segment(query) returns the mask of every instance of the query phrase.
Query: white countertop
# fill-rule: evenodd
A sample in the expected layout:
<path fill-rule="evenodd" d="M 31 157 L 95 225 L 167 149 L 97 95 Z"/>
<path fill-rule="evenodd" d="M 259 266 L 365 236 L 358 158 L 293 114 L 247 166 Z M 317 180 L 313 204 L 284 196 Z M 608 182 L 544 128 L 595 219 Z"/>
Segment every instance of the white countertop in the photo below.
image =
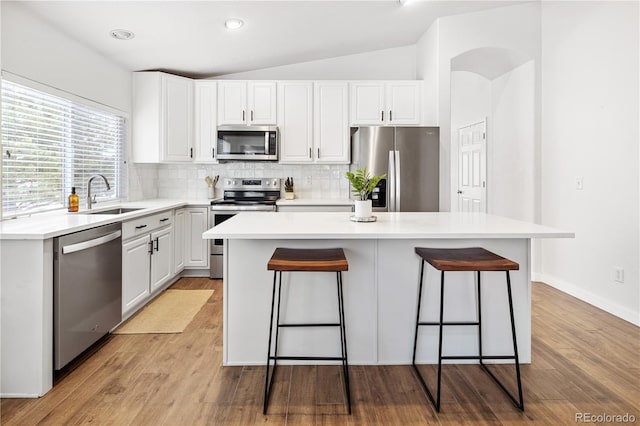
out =
<path fill-rule="evenodd" d="M 205 239 L 223 238 L 232 239 L 377 239 L 490 238 L 574 238 L 574 233 L 539 225 L 481 213 L 415 213 L 411 212 L 375 213 L 378 221 L 370 223 L 358 223 L 348 220 L 352 213 L 279 212 L 275 213 L 255 212 L 242 212 L 202 234 Z"/>
<path fill-rule="evenodd" d="M 344 206 L 353 205 L 354 201 L 350 199 L 323 199 L 301 198 L 296 198 L 292 200 L 288 200 L 281 198 L 276 201 L 276 205 L 281 206 Z"/>
<path fill-rule="evenodd" d="M 0 223 L 0 240 L 38 240 L 47 239 L 107 224 L 120 222 L 170 209 L 186 206 L 210 206 L 210 200 L 188 200 L 155 199 L 150 200 L 116 203 L 97 203 L 92 210 L 96 212 L 116 207 L 143 208 L 137 211 L 117 215 L 83 214 L 89 211 L 82 207 L 79 213 L 70 213 L 65 210 L 36 214 L 31 216 L 5 220 Z"/>

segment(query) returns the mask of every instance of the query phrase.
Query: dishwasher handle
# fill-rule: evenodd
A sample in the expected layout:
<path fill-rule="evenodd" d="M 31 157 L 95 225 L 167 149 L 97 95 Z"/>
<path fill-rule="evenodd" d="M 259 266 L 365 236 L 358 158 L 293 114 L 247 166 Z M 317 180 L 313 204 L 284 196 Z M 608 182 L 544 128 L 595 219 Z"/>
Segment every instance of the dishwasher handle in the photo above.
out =
<path fill-rule="evenodd" d="M 98 246 L 109 242 L 121 237 L 121 231 L 119 230 L 112 233 L 93 239 L 65 246 L 62 247 L 62 254 L 68 254 L 84 250 Z"/>

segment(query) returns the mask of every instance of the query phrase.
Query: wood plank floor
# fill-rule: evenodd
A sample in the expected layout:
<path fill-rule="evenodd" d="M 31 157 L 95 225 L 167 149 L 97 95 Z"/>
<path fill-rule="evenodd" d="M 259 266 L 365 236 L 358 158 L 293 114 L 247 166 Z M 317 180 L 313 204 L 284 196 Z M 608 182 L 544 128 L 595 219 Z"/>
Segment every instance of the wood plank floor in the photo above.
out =
<path fill-rule="evenodd" d="M 640 329 L 541 283 L 533 283 L 533 363 L 522 367 L 526 412 L 520 413 L 476 365 L 447 366 L 443 368 L 442 411 L 435 413 L 409 366 L 351 366 L 353 415 L 346 415 L 340 369 L 336 366 L 281 366 L 276 376 L 268 416 L 262 416 L 263 367 L 222 367 L 222 282 L 203 278 L 182 278 L 172 288 L 212 288 L 216 290 L 208 302 L 183 333 L 164 335 L 113 335 L 88 359 L 59 381 L 52 391 L 40 399 L 2 399 L 0 406 L 0 423 L 6 425 L 64 424 L 133 425 L 197 425 L 202 424 L 241 425 L 264 424 L 337 425 L 518 424 L 574 424 L 576 413 L 619 415 L 631 414 L 640 422 Z M 511 374 L 510 366 L 494 366 L 500 375 Z"/>

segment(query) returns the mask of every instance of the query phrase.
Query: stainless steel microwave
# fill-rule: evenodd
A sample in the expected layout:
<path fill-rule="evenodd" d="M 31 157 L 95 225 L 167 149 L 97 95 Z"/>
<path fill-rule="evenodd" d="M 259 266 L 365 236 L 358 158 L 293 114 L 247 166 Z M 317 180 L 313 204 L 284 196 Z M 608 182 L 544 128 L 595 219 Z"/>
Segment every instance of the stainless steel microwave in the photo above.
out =
<path fill-rule="evenodd" d="M 278 128 L 274 126 L 218 126 L 217 153 L 217 159 L 223 161 L 227 160 L 264 161 L 278 161 Z"/>

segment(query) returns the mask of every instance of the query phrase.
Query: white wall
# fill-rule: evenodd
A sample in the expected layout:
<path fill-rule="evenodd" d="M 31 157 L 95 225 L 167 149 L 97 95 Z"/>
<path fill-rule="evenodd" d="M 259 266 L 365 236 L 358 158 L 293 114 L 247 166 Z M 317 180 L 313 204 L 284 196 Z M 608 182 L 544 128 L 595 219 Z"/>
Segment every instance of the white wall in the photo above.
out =
<path fill-rule="evenodd" d="M 540 278 L 550 284 L 632 322 L 640 325 L 640 304 L 639 153 L 639 7 L 637 2 L 542 2 L 542 9 L 542 181 L 542 220 L 545 224 L 575 231 L 576 239 L 545 241 L 542 246 L 542 266 Z M 625 268 L 625 284 L 614 283 L 613 266 Z M 584 177 L 584 190 L 576 190 L 575 177 Z"/>
<path fill-rule="evenodd" d="M 359 79 L 368 80 L 403 80 L 416 78 L 416 45 L 409 45 L 400 47 L 344 56 L 333 58 L 281 66 L 225 75 L 216 76 L 217 79 L 264 79 L 287 80 L 355 80 Z"/>
<path fill-rule="evenodd" d="M 1 60 L 2 69 L 12 73 L 78 96 L 86 98 L 130 114 L 132 86 L 131 72 L 67 36 L 32 14 L 17 2 L 1 2 L 2 14 Z M 157 171 L 155 166 L 138 166 L 128 163 L 128 199 L 133 200 L 157 196 L 156 183 Z"/>
<path fill-rule="evenodd" d="M 488 126 L 487 171 L 488 192 L 487 197 L 488 213 L 531 222 L 535 220 L 535 157 L 535 68 L 533 60 L 491 81 L 491 112 Z"/>
<path fill-rule="evenodd" d="M 429 126 L 439 126 L 438 104 L 439 98 L 438 83 L 439 61 L 438 63 L 439 29 L 439 20 L 436 20 L 422 36 L 418 41 L 416 45 L 416 78 L 424 80 L 423 105 L 423 122 Z M 441 146 L 440 152 L 442 153 L 445 147 Z M 443 180 L 441 175 L 440 184 L 442 185 Z"/>
<path fill-rule="evenodd" d="M 425 85 L 430 87 L 433 93 L 433 82 L 427 69 L 432 66 L 423 62 L 433 60 L 434 55 L 433 48 L 437 45 L 437 64 L 438 70 L 436 78 L 438 100 L 437 115 L 440 128 L 441 148 L 441 191 L 440 206 L 443 211 L 449 210 L 451 201 L 451 165 L 453 160 L 450 150 L 452 139 L 450 117 L 451 110 L 450 99 L 450 91 L 451 59 L 463 53 L 477 48 L 494 47 L 512 50 L 530 60 L 536 60 L 536 81 L 537 83 L 540 43 L 539 28 L 540 5 L 536 3 L 528 3 L 520 5 L 512 6 L 472 13 L 439 18 L 435 29 L 429 28 L 417 46 L 419 73 L 426 78 Z M 536 145 L 540 137 L 536 128 Z M 539 159 L 535 158 L 531 160 L 536 162 L 536 167 Z M 437 35 L 428 32 L 437 30 Z"/>

